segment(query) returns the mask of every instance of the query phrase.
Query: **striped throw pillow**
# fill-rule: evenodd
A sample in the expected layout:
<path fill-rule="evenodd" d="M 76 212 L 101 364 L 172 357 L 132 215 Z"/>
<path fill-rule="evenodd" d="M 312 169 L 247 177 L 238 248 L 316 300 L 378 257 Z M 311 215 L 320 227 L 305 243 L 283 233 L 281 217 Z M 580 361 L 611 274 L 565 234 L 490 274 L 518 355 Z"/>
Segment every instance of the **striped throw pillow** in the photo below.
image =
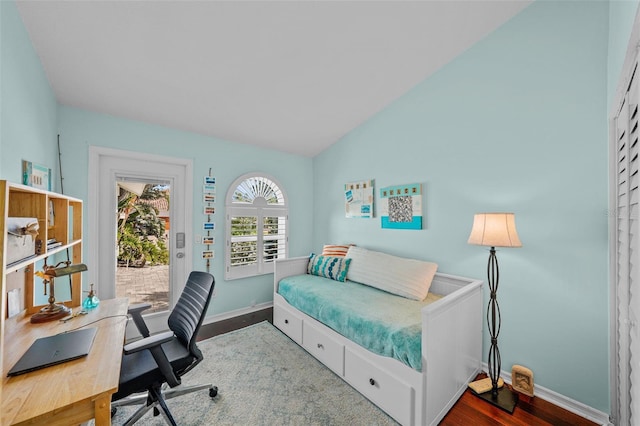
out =
<path fill-rule="evenodd" d="M 324 245 L 323 247 L 322 256 L 330 256 L 345 257 L 348 251 L 349 247 L 353 246 L 353 244 L 346 245 Z"/>
<path fill-rule="evenodd" d="M 327 278 L 341 282 L 345 282 L 351 259 L 338 256 L 328 256 L 318 255 L 311 253 L 308 264 L 307 269 L 308 274 Z"/>

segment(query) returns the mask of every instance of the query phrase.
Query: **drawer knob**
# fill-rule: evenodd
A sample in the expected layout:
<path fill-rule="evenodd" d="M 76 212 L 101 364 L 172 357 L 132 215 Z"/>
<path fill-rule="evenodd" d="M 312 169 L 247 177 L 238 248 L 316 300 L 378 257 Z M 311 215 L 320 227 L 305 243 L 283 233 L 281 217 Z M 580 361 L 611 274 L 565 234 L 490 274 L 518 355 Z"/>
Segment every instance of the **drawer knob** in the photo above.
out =
<path fill-rule="evenodd" d="M 288 324 L 289 322 L 288 318 L 287 320 L 286 318 L 284 321 L 285 324 Z"/>
<path fill-rule="evenodd" d="M 321 349 L 325 349 L 324 348 L 323 344 L 319 343 L 317 344 L 317 348 Z"/>
<path fill-rule="evenodd" d="M 370 378 L 369 381 L 370 385 L 374 386 L 376 385 L 376 381 L 372 378 Z"/>

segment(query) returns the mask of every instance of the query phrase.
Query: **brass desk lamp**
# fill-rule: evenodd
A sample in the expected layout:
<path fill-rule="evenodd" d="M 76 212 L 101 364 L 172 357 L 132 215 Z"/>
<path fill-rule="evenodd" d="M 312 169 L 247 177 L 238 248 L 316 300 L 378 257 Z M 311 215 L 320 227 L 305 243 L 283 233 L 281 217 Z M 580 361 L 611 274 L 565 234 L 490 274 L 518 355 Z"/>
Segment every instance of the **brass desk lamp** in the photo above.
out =
<path fill-rule="evenodd" d="M 46 265 L 46 259 L 43 267 L 43 271 L 39 271 L 34 274 L 43 279 L 44 289 L 44 294 L 47 295 L 47 284 L 49 287 L 49 296 L 48 300 L 49 304 L 33 315 L 30 320 L 31 323 L 41 323 L 60 319 L 71 314 L 71 309 L 60 303 L 55 303 L 55 290 L 54 279 L 60 277 L 70 275 L 88 270 L 85 264 L 79 264 L 71 265 L 71 261 L 63 261 L 53 266 Z M 59 266 L 64 264 L 66 266 Z"/>

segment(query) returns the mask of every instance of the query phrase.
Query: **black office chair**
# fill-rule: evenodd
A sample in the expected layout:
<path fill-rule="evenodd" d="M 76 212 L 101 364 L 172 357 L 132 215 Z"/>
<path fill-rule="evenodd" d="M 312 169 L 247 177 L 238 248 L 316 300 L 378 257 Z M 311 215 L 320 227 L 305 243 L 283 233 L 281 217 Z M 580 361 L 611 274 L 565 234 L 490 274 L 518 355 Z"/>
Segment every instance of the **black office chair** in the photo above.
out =
<path fill-rule="evenodd" d="M 119 388 L 112 398 L 112 416 L 119 406 L 145 403 L 123 424 L 131 425 L 141 418 L 148 410 L 154 408 L 154 415 L 161 414 L 170 425 L 177 425 L 166 404 L 165 400 L 188 393 L 208 388 L 210 398 L 217 396 L 217 387 L 210 384 L 165 390 L 168 386 L 172 388 L 180 385 L 182 376 L 198 364 L 204 358 L 196 343 L 196 337 L 202 323 L 212 296 L 215 283 L 214 277 L 208 273 L 193 271 L 190 275 L 181 296 L 168 318 L 169 331 L 151 336 L 142 316 L 142 311 L 150 307 L 148 303 L 130 306 L 129 312 L 143 338 L 130 344 L 125 345 L 120 375 Z M 135 396 L 131 395 L 142 392 L 147 393 Z"/>

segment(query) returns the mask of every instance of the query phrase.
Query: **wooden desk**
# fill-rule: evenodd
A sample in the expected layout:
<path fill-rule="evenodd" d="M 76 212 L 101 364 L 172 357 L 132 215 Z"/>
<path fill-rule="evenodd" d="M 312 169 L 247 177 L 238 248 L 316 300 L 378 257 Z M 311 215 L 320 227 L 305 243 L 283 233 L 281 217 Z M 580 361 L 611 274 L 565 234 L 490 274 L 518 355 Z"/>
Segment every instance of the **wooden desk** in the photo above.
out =
<path fill-rule="evenodd" d="M 76 425 L 95 417 L 96 426 L 110 425 L 110 406 L 112 394 L 117 391 L 125 332 L 128 302 L 126 298 L 101 301 L 100 305 L 86 315 L 80 315 L 64 323 L 57 321 L 39 324 L 30 324 L 29 315 L 5 320 L 5 333 L 4 356 L 0 413 L 0 425 L 44 424 L 48 425 Z M 86 357 L 10 378 L 6 377 L 6 372 L 10 369 L 37 338 L 75 329 L 84 325 L 97 328 L 97 333 L 90 352 Z"/>

